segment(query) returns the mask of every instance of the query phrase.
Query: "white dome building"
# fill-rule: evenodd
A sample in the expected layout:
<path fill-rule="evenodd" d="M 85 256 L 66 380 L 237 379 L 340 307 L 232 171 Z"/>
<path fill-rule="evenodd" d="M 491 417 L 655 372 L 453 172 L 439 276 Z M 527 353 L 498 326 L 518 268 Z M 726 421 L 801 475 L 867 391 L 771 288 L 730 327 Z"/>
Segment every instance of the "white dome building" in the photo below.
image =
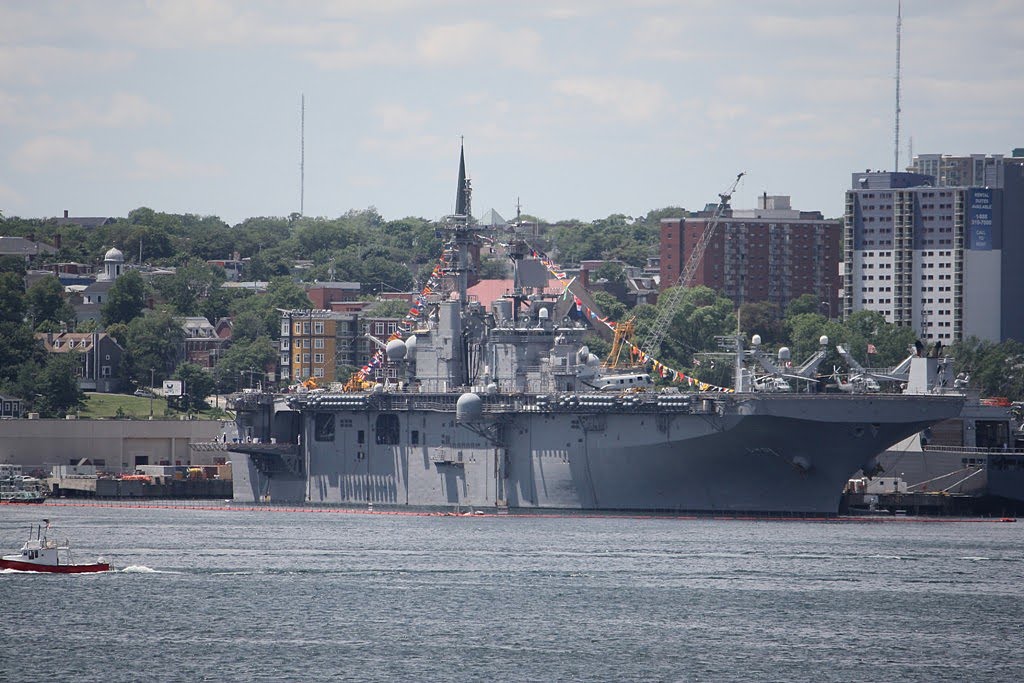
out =
<path fill-rule="evenodd" d="M 96 280 L 99 282 L 112 282 L 123 273 L 124 263 L 124 254 L 115 247 L 106 252 L 104 257 L 103 272 L 98 274 Z"/>

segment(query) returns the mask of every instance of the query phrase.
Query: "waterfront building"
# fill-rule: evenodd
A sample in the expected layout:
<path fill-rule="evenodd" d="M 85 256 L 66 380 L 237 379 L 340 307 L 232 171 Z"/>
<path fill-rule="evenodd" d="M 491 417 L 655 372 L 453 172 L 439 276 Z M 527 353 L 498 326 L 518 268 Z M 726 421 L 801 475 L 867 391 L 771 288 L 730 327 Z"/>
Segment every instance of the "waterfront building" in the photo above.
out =
<path fill-rule="evenodd" d="M 706 285 L 731 299 L 737 306 L 749 302 L 771 302 L 783 309 L 794 299 L 810 292 L 819 300 L 822 313 L 830 316 L 838 312 L 839 269 L 842 247 L 842 221 L 825 219 L 820 211 L 802 211 L 791 208 L 790 196 L 770 196 L 765 194 L 758 198 L 757 209 L 742 210 L 726 209 L 696 271 L 693 285 Z M 711 205 L 694 217 L 665 219 L 661 220 L 660 269 L 660 289 L 665 289 L 678 283 L 680 275 L 713 215 L 715 207 Z"/>
<path fill-rule="evenodd" d="M 938 155 L 919 155 L 912 166 L 932 173 L 866 171 L 852 174 L 851 188 L 846 193 L 844 224 L 843 316 L 862 310 L 880 311 L 888 322 L 914 328 L 924 341 L 952 343 L 970 336 L 996 342 L 1009 338 L 1024 339 L 1024 309 L 1018 301 L 1024 289 L 1024 270 L 1020 267 L 1024 254 L 1024 159 L 996 156 L 945 157 Z M 946 185 L 943 180 L 970 184 Z"/>

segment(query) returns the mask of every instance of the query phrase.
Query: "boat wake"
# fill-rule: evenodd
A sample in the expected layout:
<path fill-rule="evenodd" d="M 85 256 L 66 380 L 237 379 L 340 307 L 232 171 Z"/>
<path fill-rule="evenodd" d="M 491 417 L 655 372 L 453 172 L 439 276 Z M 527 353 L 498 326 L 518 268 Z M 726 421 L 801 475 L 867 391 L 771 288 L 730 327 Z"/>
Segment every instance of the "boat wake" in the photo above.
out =
<path fill-rule="evenodd" d="M 119 571 L 122 573 L 138 573 L 142 574 L 157 573 L 172 573 L 170 572 L 165 572 L 148 567 L 144 565 L 130 565 Z"/>

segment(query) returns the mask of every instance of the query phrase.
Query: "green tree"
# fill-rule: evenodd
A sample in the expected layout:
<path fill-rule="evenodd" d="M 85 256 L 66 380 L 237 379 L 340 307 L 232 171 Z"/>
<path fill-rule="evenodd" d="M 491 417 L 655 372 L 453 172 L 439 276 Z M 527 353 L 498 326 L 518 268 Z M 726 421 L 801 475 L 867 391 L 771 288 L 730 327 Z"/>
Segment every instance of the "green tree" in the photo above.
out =
<path fill-rule="evenodd" d="M 268 337 L 264 336 L 251 341 L 247 340 L 236 341 L 222 355 L 215 372 L 218 392 L 225 393 L 238 390 L 249 385 L 251 378 L 260 376 L 265 368 L 273 365 L 277 359 L 277 347 Z"/>
<path fill-rule="evenodd" d="M 61 323 L 65 323 L 68 327 L 72 327 L 76 317 L 74 309 L 65 299 L 63 286 L 55 275 L 48 275 L 35 282 L 28 289 L 25 296 L 30 322 L 35 329 L 44 323 L 52 323 L 49 327 L 54 330 L 59 329 Z"/>
<path fill-rule="evenodd" d="M 738 311 L 741 329 L 744 337 L 749 340 L 754 333 L 760 335 L 763 345 L 772 346 L 783 343 L 785 339 L 784 327 L 778 307 L 770 302 L 748 302 L 741 304 Z"/>
<path fill-rule="evenodd" d="M 733 303 L 707 287 L 701 286 L 685 289 L 661 343 L 660 350 L 655 351 L 657 359 L 677 369 L 690 367 L 695 353 L 708 350 L 717 350 L 715 337 L 735 334 L 735 317 Z M 643 343 L 658 312 L 654 307 L 644 305 L 635 307 L 634 312 L 638 316 L 637 327 L 639 343 Z M 663 292 L 656 307 L 663 308 L 670 299 Z"/>
<path fill-rule="evenodd" d="M 628 308 L 613 295 L 604 291 L 595 291 L 592 295 L 595 302 L 603 315 L 612 321 L 618 322 L 624 321 Z"/>
<path fill-rule="evenodd" d="M 178 268 L 174 275 L 158 279 L 157 288 L 169 304 L 181 315 L 193 316 L 199 313 L 200 302 L 210 295 L 210 293 L 224 281 L 224 269 L 214 268 L 202 261 L 193 259 Z"/>
<path fill-rule="evenodd" d="M 207 409 L 206 398 L 212 394 L 215 386 L 214 377 L 200 366 L 192 363 L 181 363 L 174 374 L 174 378 L 182 381 L 185 393 L 182 397 L 182 409 L 200 411 Z"/>
<path fill-rule="evenodd" d="M 127 324 L 142 314 L 145 307 L 145 285 L 138 271 L 130 270 L 117 278 L 108 293 L 108 297 L 101 309 L 101 321 L 104 328 L 119 323 Z"/>
<path fill-rule="evenodd" d="M 26 307 L 24 283 L 19 275 L 9 272 L 0 272 L 0 321 L 19 323 L 25 321 Z"/>
<path fill-rule="evenodd" d="M 62 417 L 74 411 L 83 405 L 85 397 L 79 386 L 76 373 L 81 364 L 81 355 L 77 353 L 54 353 L 49 356 L 40 367 L 33 364 L 24 366 L 21 371 L 25 375 L 19 376 L 19 383 L 24 387 L 33 387 L 27 395 L 31 397 L 32 409 L 44 417 Z"/>
<path fill-rule="evenodd" d="M 790 301 L 785 310 L 785 317 L 787 318 L 806 313 L 822 313 L 823 311 L 820 305 L 819 297 L 811 293 L 806 293 Z"/>
<path fill-rule="evenodd" d="M 391 318 L 403 318 L 408 314 L 411 307 L 410 303 L 405 300 L 393 299 L 389 300 L 376 301 L 369 309 L 368 313 L 374 317 Z"/>
<path fill-rule="evenodd" d="M 45 361 L 46 353 L 43 347 L 35 338 L 32 328 L 26 323 L 0 320 L 0 383 L 11 382 L 17 377 L 19 369 L 25 367 L 37 368 Z M 18 395 L 27 399 L 27 395 L 12 389 Z"/>
<path fill-rule="evenodd" d="M 129 324 L 125 345 L 127 357 L 126 365 L 130 379 L 141 385 L 149 386 L 152 369 L 156 382 L 160 382 L 170 375 L 177 363 L 184 340 L 184 332 L 179 322 L 166 310 L 152 312 L 136 318 Z"/>

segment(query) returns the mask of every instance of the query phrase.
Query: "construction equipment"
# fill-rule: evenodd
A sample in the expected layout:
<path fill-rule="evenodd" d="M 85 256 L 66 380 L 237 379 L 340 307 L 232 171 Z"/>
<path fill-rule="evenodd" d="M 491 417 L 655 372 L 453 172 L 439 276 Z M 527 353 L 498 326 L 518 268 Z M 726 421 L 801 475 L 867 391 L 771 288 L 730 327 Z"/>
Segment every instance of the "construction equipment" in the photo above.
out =
<path fill-rule="evenodd" d="M 632 345 L 632 339 L 635 333 L 635 316 L 632 316 L 625 321 L 618 323 L 615 327 L 613 340 L 611 350 L 605 362 L 605 367 L 612 369 L 632 365 L 634 364 L 630 360 L 630 355 L 627 349 Z M 621 361 L 624 352 L 627 358 L 625 362 Z"/>
<path fill-rule="evenodd" d="M 691 285 L 697 269 L 724 213 L 729 207 L 729 202 L 745 172 L 740 172 L 728 190 L 719 194 L 720 201 L 713 215 L 707 222 L 701 236 L 690 255 L 676 285 L 662 292 L 658 316 L 652 324 L 640 349 L 650 357 L 655 355 L 673 319 L 681 308 L 684 289 Z"/>

